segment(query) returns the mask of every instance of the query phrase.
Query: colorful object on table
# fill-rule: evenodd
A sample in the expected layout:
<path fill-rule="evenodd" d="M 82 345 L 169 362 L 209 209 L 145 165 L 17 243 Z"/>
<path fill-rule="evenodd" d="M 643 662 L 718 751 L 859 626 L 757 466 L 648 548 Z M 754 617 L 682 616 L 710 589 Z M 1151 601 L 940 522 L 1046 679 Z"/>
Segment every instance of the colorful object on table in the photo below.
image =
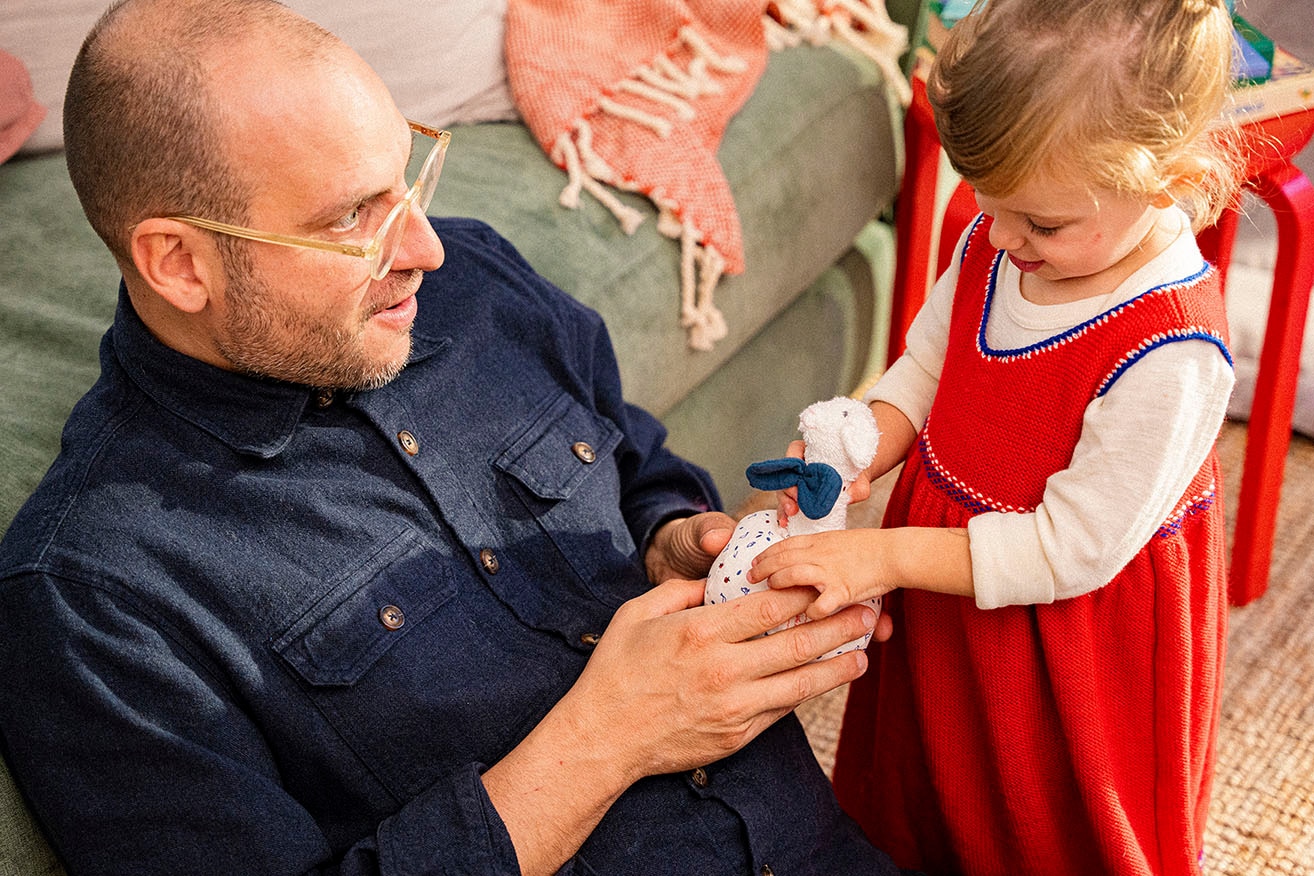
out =
<path fill-rule="evenodd" d="M 784 527 L 778 524 L 776 510 L 759 511 L 743 517 L 729 543 L 712 564 L 705 587 L 705 604 L 716 604 L 769 588 L 767 582 L 749 583 L 746 575 L 755 557 L 773 543 L 790 536 L 845 528 L 850 484 L 874 460 L 880 433 L 868 405 L 844 396 L 810 405 L 800 416 L 799 428 L 805 444 L 804 459 L 771 460 L 748 467 L 749 480 L 756 488 L 759 483 L 781 484 L 767 489 L 778 489 L 799 485 L 800 514 L 792 517 Z M 870 640 L 870 632 L 822 656 L 823 660 L 857 648 L 865 648 Z M 772 634 L 811 620 L 801 613 L 767 632 Z M 879 613 L 882 600 L 878 597 L 865 603 Z"/>
<path fill-rule="evenodd" d="M 1314 67 L 1285 49 L 1242 16 L 1234 13 L 1232 17 L 1237 48 L 1234 75 L 1234 87 L 1224 114 L 1242 125 L 1302 112 L 1314 107 Z"/>

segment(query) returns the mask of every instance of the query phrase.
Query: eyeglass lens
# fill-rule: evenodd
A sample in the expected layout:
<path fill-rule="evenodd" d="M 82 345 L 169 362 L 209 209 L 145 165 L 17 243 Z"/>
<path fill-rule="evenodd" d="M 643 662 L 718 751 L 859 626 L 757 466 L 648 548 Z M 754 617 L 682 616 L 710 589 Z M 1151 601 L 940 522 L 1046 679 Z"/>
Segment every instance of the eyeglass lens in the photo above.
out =
<path fill-rule="evenodd" d="M 401 245 L 412 210 L 425 214 L 433 198 L 445 155 L 442 141 L 435 143 L 423 162 L 419 174 L 406 199 L 398 203 L 386 218 L 384 225 L 379 232 L 379 245 L 377 259 L 372 272 L 374 280 L 382 280 L 388 273 Z"/>

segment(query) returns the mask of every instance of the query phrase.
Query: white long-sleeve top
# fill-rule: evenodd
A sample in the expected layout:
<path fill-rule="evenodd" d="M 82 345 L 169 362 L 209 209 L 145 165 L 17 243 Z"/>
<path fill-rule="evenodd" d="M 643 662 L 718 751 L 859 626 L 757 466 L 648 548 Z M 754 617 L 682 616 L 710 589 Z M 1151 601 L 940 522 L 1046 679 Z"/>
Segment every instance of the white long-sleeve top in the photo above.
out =
<path fill-rule="evenodd" d="M 1086 594 L 1108 583 L 1150 539 L 1175 508 L 1217 439 L 1234 381 L 1232 367 L 1214 344 L 1199 339 L 1160 345 L 1136 361 L 1104 395 L 1088 404 L 1070 466 L 1048 478 L 1041 503 L 1032 513 L 985 512 L 970 519 L 968 529 L 976 603 L 980 608 L 1045 603 Z M 1165 251 L 1130 276 L 1109 295 L 1056 305 L 1036 305 L 1021 295 L 1021 272 L 1004 259 L 986 329 L 987 342 L 993 349 L 1015 349 L 1039 343 L 1162 284 L 1186 278 L 1199 270 L 1202 260 L 1184 213 L 1177 236 Z M 919 431 L 928 416 L 943 364 L 963 239 L 951 267 L 938 279 L 908 332 L 906 352 L 865 396 L 897 407 Z"/>

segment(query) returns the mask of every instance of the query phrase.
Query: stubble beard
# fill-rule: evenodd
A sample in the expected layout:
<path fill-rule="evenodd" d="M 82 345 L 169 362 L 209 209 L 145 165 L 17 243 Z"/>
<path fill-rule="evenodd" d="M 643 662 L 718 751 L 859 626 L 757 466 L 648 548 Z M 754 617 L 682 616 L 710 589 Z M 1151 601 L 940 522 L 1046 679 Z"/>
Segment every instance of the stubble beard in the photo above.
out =
<path fill-rule="evenodd" d="M 364 347 L 364 336 L 373 308 L 357 316 L 353 326 L 310 321 L 301 312 L 278 304 L 267 284 L 260 280 L 242 248 L 236 247 L 227 261 L 229 306 L 224 322 L 224 336 L 217 341 L 220 353 L 241 373 L 320 388 L 366 390 L 382 387 L 398 376 L 408 361 L 412 338 L 407 330 L 403 351 L 389 359 L 370 358 Z M 392 290 L 401 285 L 415 285 L 421 270 L 393 274 L 386 285 Z"/>

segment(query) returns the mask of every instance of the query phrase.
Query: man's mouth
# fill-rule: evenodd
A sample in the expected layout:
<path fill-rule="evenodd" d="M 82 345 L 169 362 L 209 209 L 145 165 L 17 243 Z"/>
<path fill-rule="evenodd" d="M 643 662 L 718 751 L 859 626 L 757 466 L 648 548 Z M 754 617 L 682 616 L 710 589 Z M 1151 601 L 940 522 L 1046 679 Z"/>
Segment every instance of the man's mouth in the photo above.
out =
<path fill-rule="evenodd" d="M 396 297 L 390 303 L 382 302 L 374 305 L 369 312 L 371 316 L 385 313 L 396 312 L 403 309 L 409 309 L 413 307 L 414 299 L 422 278 L 422 271 L 409 272 L 405 277 L 396 276 L 389 285 Z"/>
<path fill-rule="evenodd" d="M 407 330 L 413 322 L 417 311 L 416 296 L 412 294 L 391 305 L 377 309 L 371 315 L 370 320 L 377 325 L 383 325 L 400 330 Z"/>

